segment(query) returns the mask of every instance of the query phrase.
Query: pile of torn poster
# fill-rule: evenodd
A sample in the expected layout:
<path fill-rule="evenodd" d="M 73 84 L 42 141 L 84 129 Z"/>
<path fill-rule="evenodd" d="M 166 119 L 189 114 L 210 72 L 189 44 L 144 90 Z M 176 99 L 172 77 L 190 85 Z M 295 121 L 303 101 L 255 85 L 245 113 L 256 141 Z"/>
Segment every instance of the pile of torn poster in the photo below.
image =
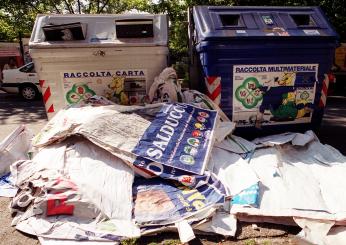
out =
<path fill-rule="evenodd" d="M 206 97 L 198 92 L 190 91 L 193 95 L 189 103 L 160 103 L 143 106 L 126 106 L 116 105 L 100 97 L 92 97 L 80 104 L 64 108 L 34 137 L 25 126 L 19 127 L 0 144 L 0 186 L 0 196 L 13 197 L 10 208 L 13 216 L 12 225 L 22 232 L 38 236 L 41 243 L 75 241 L 111 243 L 165 231 L 178 231 L 182 244 L 195 238 L 195 233 L 220 234 L 227 237 L 235 235 L 238 220 L 253 222 L 265 222 L 300 226 L 302 230 L 299 236 L 315 244 L 343 244 L 346 238 L 346 196 L 342 194 L 346 183 L 346 157 L 330 146 L 321 144 L 313 132 L 299 133 L 288 133 L 255 139 L 251 142 L 231 134 L 235 125 L 225 117 L 220 109 L 208 101 Z"/>

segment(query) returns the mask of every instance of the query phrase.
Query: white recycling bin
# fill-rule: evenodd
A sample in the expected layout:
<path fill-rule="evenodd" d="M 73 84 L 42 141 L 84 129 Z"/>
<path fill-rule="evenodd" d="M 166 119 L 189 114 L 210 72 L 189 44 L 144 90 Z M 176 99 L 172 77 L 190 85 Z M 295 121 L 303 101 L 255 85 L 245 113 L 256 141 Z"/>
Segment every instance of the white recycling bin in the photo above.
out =
<path fill-rule="evenodd" d="M 32 33 L 29 45 L 31 55 L 35 64 L 35 69 L 39 76 L 43 99 L 49 119 L 60 109 L 67 105 L 76 103 L 82 99 L 96 94 L 104 96 L 117 103 L 130 105 L 143 103 L 146 95 L 155 77 L 167 66 L 168 56 L 168 29 L 167 15 L 137 14 L 122 14 L 120 15 L 38 15 Z"/>

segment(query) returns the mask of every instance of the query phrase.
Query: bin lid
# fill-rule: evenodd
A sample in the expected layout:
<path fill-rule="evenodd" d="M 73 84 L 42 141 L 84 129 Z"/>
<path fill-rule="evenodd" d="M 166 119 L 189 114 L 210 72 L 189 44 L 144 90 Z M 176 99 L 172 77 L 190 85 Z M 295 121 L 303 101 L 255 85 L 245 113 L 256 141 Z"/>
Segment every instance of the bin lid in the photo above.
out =
<path fill-rule="evenodd" d="M 125 46 L 167 46 L 168 36 L 168 20 L 166 14 L 123 14 L 83 15 L 76 14 L 66 15 L 57 15 L 38 15 L 36 19 L 29 43 L 30 49 L 45 48 L 70 48 L 102 47 Z"/>
<path fill-rule="evenodd" d="M 203 41 L 228 38 L 309 38 L 328 38 L 337 39 L 338 35 L 333 28 L 322 11 L 319 7 L 278 7 L 224 6 L 197 6 L 193 8 L 193 20 L 196 32 L 197 42 Z"/>

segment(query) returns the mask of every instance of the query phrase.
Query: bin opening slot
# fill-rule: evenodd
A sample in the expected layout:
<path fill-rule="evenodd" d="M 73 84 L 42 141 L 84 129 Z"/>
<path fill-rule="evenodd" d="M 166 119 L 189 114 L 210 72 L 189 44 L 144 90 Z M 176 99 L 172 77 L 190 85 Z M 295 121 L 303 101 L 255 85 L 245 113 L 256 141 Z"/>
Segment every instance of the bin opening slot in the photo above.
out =
<path fill-rule="evenodd" d="M 154 37 L 153 26 L 153 20 L 151 19 L 124 19 L 122 20 L 117 20 L 115 21 L 116 29 L 116 34 L 117 38 L 143 38 Z"/>
<path fill-rule="evenodd" d="M 75 22 L 77 23 L 69 23 L 56 25 L 54 24 L 50 24 L 42 27 L 46 40 L 47 41 L 66 41 L 81 40 L 85 40 L 85 29 L 83 25 L 79 22 Z"/>
<path fill-rule="evenodd" d="M 315 24 L 313 20 L 309 14 L 291 14 L 291 17 L 295 23 L 298 27 L 301 26 L 315 26 Z"/>
<path fill-rule="evenodd" d="M 239 26 L 240 22 L 240 15 L 238 14 L 222 14 L 220 15 L 219 15 L 223 26 Z"/>

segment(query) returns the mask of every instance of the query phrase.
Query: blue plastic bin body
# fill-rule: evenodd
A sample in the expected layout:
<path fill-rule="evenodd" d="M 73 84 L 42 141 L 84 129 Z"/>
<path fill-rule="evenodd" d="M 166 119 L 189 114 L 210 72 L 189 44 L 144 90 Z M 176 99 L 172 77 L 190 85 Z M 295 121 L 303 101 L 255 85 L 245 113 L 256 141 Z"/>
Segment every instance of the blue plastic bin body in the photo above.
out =
<path fill-rule="evenodd" d="M 212 99 L 220 103 L 222 109 L 237 125 L 236 132 L 243 134 L 257 135 L 292 131 L 301 131 L 318 128 L 322 120 L 325 103 L 327 82 L 324 74 L 328 74 L 332 66 L 338 36 L 319 7 L 227 7 L 195 6 L 192 11 L 192 22 L 194 37 L 193 47 L 201 68 L 202 75 L 205 79 L 206 91 Z"/>

